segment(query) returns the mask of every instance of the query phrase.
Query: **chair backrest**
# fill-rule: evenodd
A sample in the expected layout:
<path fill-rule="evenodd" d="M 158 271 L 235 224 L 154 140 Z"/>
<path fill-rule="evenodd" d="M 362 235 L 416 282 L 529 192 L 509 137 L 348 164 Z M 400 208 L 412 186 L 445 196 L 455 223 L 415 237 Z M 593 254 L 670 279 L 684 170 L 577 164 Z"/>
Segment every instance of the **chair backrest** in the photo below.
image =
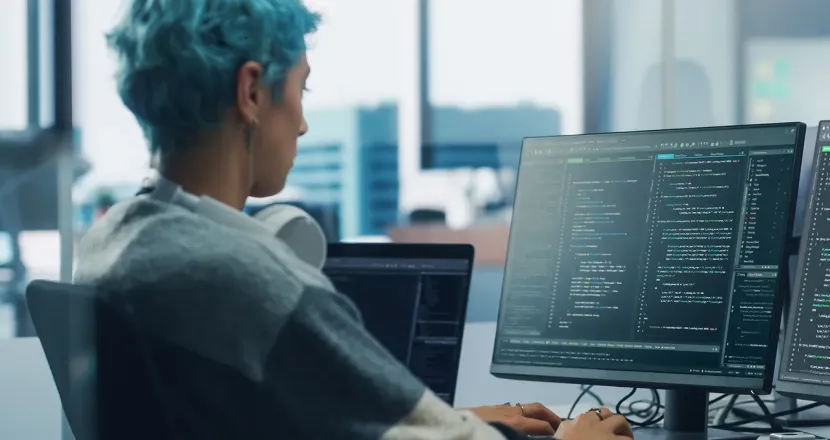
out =
<path fill-rule="evenodd" d="M 147 371 L 147 353 L 140 348 L 147 345 L 137 333 L 124 312 L 100 297 L 93 288 L 43 281 L 33 281 L 27 288 L 27 299 L 33 321 L 55 381 L 66 416 L 77 440 L 167 438 L 169 434 L 162 411 L 164 407 L 151 371 Z"/>

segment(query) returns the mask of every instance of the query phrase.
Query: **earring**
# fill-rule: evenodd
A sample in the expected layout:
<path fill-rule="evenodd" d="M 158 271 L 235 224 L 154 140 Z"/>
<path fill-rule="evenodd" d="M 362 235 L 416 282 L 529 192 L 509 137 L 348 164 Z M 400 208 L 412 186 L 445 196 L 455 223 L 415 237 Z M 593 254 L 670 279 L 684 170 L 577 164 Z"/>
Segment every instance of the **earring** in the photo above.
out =
<path fill-rule="evenodd" d="M 248 153 L 249 163 L 248 171 L 249 183 L 249 192 L 253 189 L 255 182 L 255 172 L 254 153 L 252 149 L 253 132 L 257 128 L 259 123 L 258 119 L 254 116 L 252 118 L 249 126 L 245 128 L 245 135 L 246 149 Z"/>
<path fill-rule="evenodd" d="M 250 153 L 253 137 L 253 131 L 257 128 L 258 124 L 258 119 L 255 117 L 253 117 L 249 125 L 245 127 L 244 131 L 245 135 L 245 144 L 246 148 Z"/>

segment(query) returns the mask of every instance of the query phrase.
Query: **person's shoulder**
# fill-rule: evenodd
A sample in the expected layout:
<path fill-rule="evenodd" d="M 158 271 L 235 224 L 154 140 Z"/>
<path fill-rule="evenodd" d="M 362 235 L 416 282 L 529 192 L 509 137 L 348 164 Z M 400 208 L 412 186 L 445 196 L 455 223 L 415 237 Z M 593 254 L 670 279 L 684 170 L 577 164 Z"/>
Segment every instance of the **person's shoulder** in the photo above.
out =
<path fill-rule="evenodd" d="M 79 246 L 79 264 L 78 277 L 104 280 L 108 277 L 117 278 L 120 285 L 137 283 L 165 290 L 179 288 L 183 285 L 209 290 L 223 289 L 233 285 L 235 290 L 252 293 L 274 291 L 276 286 L 283 294 L 299 293 L 302 283 L 289 267 L 291 262 L 279 257 L 279 252 L 272 252 L 248 234 L 221 225 L 177 206 L 158 202 L 147 198 L 137 197 L 114 207 L 87 232 Z"/>
<path fill-rule="evenodd" d="M 80 244 L 76 282 L 95 286 L 104 295 L 123 295 L 145 323 L 149 334 L 223 364 L 229 365 L 249 377 L 259 376 L 262 363 L 278 333 L 293 311 L 307 287 L 294 271 L 246 233 L 228 228 L 178 207 L 143 198 L 138 198 L 116 206 L 89 231 Z"/>

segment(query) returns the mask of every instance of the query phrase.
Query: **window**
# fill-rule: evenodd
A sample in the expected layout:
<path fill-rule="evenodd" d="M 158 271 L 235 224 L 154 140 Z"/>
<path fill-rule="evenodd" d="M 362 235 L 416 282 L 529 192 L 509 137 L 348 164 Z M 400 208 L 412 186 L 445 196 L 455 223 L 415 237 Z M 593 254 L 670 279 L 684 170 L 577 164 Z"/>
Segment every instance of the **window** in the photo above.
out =
<path fill-rule="evenodd" d="M 0 102 L 0 130 L 17 130 L 26 128 L 27 122 L 27 54 L 27 0 L 4 0 L 2 7 L 3 12 L 0 16 L 0 29 L 2 29 L 4 43 L 0 45 L 0 62 L 4 66 L 0 71 L 0 94 L 3 98 Z"/>
<path fill-rule="evenodd" d="M 376 194 L 378 173 L 394 172 L 393 180 L 397 183 L 398 133 L 398 103 L 402 94 L 407 92 L 407 59 L 415 56 L 411 50 L 415 37 L 415 21 L 411 13 L 416 0 L 352 0 L 348 2 L 332 0 L 313 0 L 306 4 L 323 14 L 323 21 L 318 32 L 312 37 L 308 54 L 312 71 L 304 104 L 309 131 L 300 141 L 297 162 L 300 173 L 289 175 L 289 185 L 299 186 L 303 194 L 316 193 L 316 202 L 338 207 L 340 214 L 340 236 L 345 239 L 382 234 L 396 220 L 396 216 L 379 211 L 373 199 L 384 196 L 384 206 L 398 203 L 397 192 L 390 198 L 388 194 Z M 324 195 L 319 189 L 319 182 L 338 179 L 337 192 L 327 191 Z M 307 163 L 320 164 L 324 161 L 329 166 L 314 173 Z M 367 16 L 384 18 L 376 20 L 366 20 Z"/>
<path fill-rule="evenodd" d="M 494 137 L 521 138 L 526 132 L 508 133 L 516 124 L 535 112 L 545 112 L 548 124 L 522 128 L 534 128 L 532 132 L 540 135 L 581 133 L 582 129 L 582 2 L 573 0 L 550 1 L 546 0 L 517 0 L 509 3 L 469 0 L 431 1 L 428 16 L 429 68 L 429 97 L 435 126 L 431 141 L 443 142 L 443 137 L 456 137 L 463 141 Z M 452 118 L 451 110 L 470 112 L 470 124 L 481 125 L 476 129 L 461 128 L 455 136 L 442 126 L 442 120 Z M 476 121 L 486 122 L 487 111 L 505 110 L 504 117 L 513 116 L 495 128 L 495 137 L 485 131 L 489 128 Z"/>
<path fill-rule="evenodd" d="M 407 5 L 415 0 L 384 1 L 380 0 L 351 0 L 347 2 L 332 0 L 311 0 L 305 2 L 309 7 L 323 15 L 322 23 L 317 33 L 311 37 L 308 56 L 312 71 L 308 85 L 310 90 L 305 99 L 306 111 L 313 114 L 317 111 L 328 109 L 372 108 L 384 103 L 395 102 L 401 92 L 403 72 L 398 58 L 409 55 L 402 50 L 406 47 L 406 41 L 415 37 L 406 33 L 412 20 Z M 368 16 L 384 18 L 367 20 Z"/>
<path fill-rule="evenodd" d="M 606 66 L 614 74 L 602 77 L 608 82 L 609 95 L 605 101 L 608 105 L 604 108 L 597 108 L 597 112 L 606 112 L 611 113 L 603 119 L 606 123 L 597 128 L 601 131 L 618 131 L 659 128 L 662 122 L 661 105 L 662 99 L 661 60 L 661 33 L 659 4 L 648 0 L 612 0 L 599 3 L 599 7 L 608 8 L 610 17 L 609 22 L 605 24 L 609 32 L 604 33 L 605 41 L 599 48 L 592 48 L 600 53 L 609 53 L 610 63 Z"/>
<path fill-rule="evenodd" d="M 532 136 L 582 133 L 583 128 L 582 21 L 582 1 L 515 0 L 508 3 L 457 0 L 430 2 L 426 19 L 427 68 L 423 73 L 426 77 L 428 109 L 424 117 L 422 132 L 421 165 L 425 174 L 445 174 L 448 178 L 432 180 L 447 189 L 440 191 L 428 189 L 436 200 L 446 210 L 473 210 L 473 215 L 462 216 L 467 220 L 453 226 L 471 226 L 485 216 L 500 216 L 499 212 L 486 212 L 486 206 L 505 205 L 512 199 L 514 174 L 522 138 Z M 461 173 L 469 176 L 469 184 L 452 186 L 445 184 Z M 448 211 L 447 218 L 461 218 Z M 406 207 L 413 210 L 421 207 L 414 204 Z"/>
<path fill-rule="evenodd" d="M 93 167 L 76 190 L 76 204 L 86 204 L 98 188 L 130 183 L 136 186 L 146 174 L 149 163 L 149 153 L 143 136 L 135 119 L 121 101 L 117 93 L 115 78 L 116 60 L 106 44 L 105 35 L 115 24 L 123 8 L 123 2 L 101 2 L 93 0 L 82 0 L 74 3 L 73 29 L 75 38 L 73 42 L 75 123 L 82 132 L 81 151 Z"/>
<path fill-rule="evenodd" d="M 0 61 L 4 67 L 0 71 L 0 152 L 5 153 L 0 161 L 0 339 L 12 336 L 33 334 L 25 319 L 24 287 L 28 276 L 43 265 L 38 252 L 26 252 L 21 248 L 23 242 L 36 240 L 38 233 L 33 231 L 48 225 L 53 218 L 55 190 L 54 166 L 50 161 L 25 160 L 31 154 L 37 156 L 32 141 L 38 138 L 37 129 L 44 114 L 37 114 L 40 93 L 46 83 L 40 75 L 44 62 L 44 48 L 49 46 L 48 35 L 35 19 L 37 15 L 30 13 L 35 2 L 23 0 L 8 0 L 3 3 L 0 24 L 6 44 L 0 45 Z M 55 253 L 49 259 L 58 255 L 57 249 L 49 249 Z M 44 203 L 30 203 L 35 199 Z M 40 50 L 29 50 L 38 46 Z"/>

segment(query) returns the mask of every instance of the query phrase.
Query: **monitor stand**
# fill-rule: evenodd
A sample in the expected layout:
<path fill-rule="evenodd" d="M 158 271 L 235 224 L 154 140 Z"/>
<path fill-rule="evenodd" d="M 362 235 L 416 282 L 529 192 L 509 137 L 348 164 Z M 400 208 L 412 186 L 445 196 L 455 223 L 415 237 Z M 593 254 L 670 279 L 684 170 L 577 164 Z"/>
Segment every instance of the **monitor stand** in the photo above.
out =
<path fill-rule="evenodd" d="M 758 434 L 749 434 L 708 428 L 709 413 L 708 408 L 708 393 L 703 390 L 695 390 L 686 389 L 666 391 L 666 399 L 663 424 L 663 428 L 640 428 L 635 430 L 635 439 L 640 440 L 721 440 L 756 439 Z"/>

